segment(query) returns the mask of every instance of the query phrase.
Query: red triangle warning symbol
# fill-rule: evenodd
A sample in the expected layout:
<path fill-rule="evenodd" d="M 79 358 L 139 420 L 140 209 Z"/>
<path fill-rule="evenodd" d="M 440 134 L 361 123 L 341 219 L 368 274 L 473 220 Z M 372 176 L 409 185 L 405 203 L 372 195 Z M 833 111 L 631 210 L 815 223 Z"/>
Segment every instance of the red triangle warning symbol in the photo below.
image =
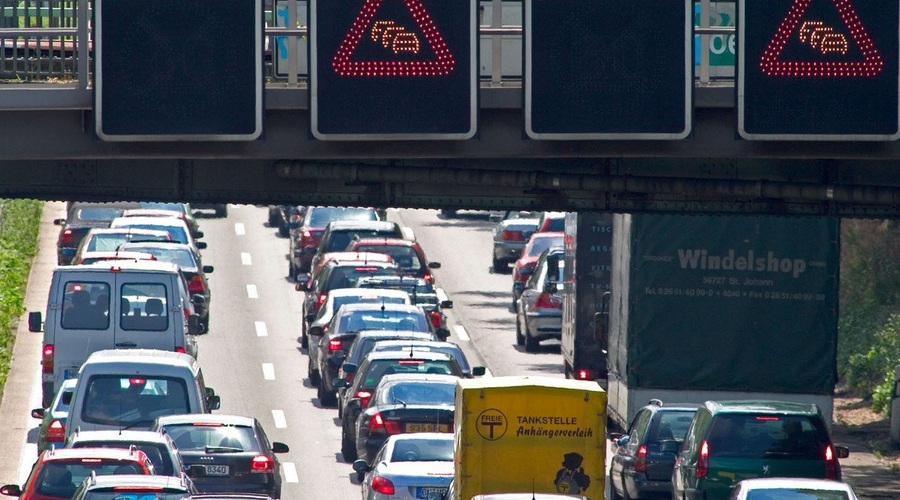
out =
<path fill-rule="evenodd" d="M 340 45 L 332 61 L 332 68 L 341 76 L 373 77 L 394 76 L 445 76 L 451 73 L 455 66 L 455 60 L 443 38 L 420 0 L 402 0 L 412 16 L 434 55 L 434 59 L 425 61 L 391 60 L 389 56 L 382 60 L 355 61 L 351 60 L 362 38 L 369 34 L 374 42 L 381 43 L 389 55 L 399 55 L 403 53 L 418 53 L 421 48 L 417 33 L 412 32 L 390 20 L 373 21 L 374 17 L 385 0 L 366 0 L 349 31 Z"/>
<path fill-rule="evenodd" d="M 801 20 L 813 0 L 795 0 L 790 10 L 760 59 L 759 65 L 762 72 L 769 76 L 818 77 L 871 77 L 880 73 L 883 67 L 883 60 L 858 17 L 849 0 L 831 0 L 838 12 L 844 24 L 845 31 L 840 27 L 827 26 L 821 20 Z M 861 60 L 851 61 L 784 61 L 779 60 L 786 45 L 794 37 L 798 38 L 797 43 L 806 43 L 823 55 L 848 54 L 851 40 L 858 48 L 862 56 Z"/>

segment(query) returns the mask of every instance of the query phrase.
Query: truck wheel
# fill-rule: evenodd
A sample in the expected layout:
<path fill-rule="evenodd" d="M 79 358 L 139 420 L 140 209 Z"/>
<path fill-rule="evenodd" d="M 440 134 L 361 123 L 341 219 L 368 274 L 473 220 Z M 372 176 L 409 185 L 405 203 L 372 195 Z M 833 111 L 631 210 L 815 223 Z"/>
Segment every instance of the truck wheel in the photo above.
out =
<path fill-rule="evenodd" d="M 519 320 L 518 315 L 517 313 L 516 324 L 516 341 L 517 345 L 522 346 L 525 342 L 525 338 L 522 333 L 521 326 Z"/>
<path fill-rule="evenodd" d="M 308 377 L 311 383 L 315 386 L 320 386 L 321 380 L 319 372 L 313 368 L 311 359 L 308 359 Z"/>
<path fill-rule="evenodd" d="M 346 435 L 342 430 L 341 451 L 342 455 L 345 462 L 351 463 L 357 459 L 357 453 L 355 445 Z"/>

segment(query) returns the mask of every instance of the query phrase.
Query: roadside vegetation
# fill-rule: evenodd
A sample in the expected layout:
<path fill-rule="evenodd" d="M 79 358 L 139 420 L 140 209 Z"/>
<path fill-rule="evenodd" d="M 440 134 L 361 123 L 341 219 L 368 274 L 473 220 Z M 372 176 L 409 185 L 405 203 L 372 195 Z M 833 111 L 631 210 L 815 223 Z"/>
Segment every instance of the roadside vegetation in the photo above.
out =
<path fill-rule="evenodd" d="M 33 256 L 37 250 L 37 237 L 39 229 L 43 202 L 36 200 L 20 200 L 0 199 L 0 395 L 7 379 L 15 338 L 18 319 L 24 309 L 25 290 Z"/>

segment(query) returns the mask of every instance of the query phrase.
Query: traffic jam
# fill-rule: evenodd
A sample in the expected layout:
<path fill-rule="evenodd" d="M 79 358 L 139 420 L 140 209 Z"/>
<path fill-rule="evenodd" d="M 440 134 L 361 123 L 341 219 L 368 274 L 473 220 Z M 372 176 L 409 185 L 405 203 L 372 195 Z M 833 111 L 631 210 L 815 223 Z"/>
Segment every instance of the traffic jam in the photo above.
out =
<path fill-rule="evenodd" d="M 56 220 L 54 257 L 40 287 L 44 295 L 28 313 L 28 330 L 41 345 L 28 434 L 16 475 L 4 478 L 1 495 L 26 499 L 302 499 L 335 498 L 443 500 L 616 499 L 665 497 L 718 499 L 789 498 L 821 491 L 819 498 L 857 498 L 843 481 L 840 462 L 850 451 L 830 438 L 831 405 L 821 397 L 759 398 L 765 387 L 726 398 L 720 387 L 641 385 L 641 381 L 668 376 L 658 362 L 644 372 L 615 373 L 613 346 L 637 361 L 645 354 L 628 340 L 646 335 L 638 321 L 616 316 L 612 264 L 639 255 L 664 255 L 681 242 L 674 236 L 651 250 L 640 245 L 680 222 L 641 216 L 533 211 L 470 212 L 283 205 L 265 207 L 233 205 L 210 212 L 180 203 L 66 203 Z M 816 220 L 758 230 L 762 247 L 785 231 L 829 230 Z M 709 240 L 709 256 L 740 226 L 723 223 Z M 659 296 L 646 285 L 641 317 L 652 323 Z M 705 305 L 686 288 L 660 308 L 683 302 L 685 310 Z M 623 282 L 636 284 L 653 281 L 632 264 Z M 653 263 L 676 265 L 677 259 L 658 258 Z M 680 273 L 698 271 L 682 264 Z"/>

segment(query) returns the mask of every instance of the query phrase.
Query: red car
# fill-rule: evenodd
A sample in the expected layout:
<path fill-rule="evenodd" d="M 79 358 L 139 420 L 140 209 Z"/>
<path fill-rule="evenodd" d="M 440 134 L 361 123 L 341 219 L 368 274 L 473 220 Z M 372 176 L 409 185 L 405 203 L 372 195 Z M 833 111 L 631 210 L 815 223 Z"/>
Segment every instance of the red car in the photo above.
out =
<path fill-rule="evenodd" d="M 523 251 L 522 256 L 515 262 L 513 270 L 512 304 L 514 310 L 516 307 L 516 303 L 523 289 L 525 283 L 533 273 L 537 262 L 542 252 L 549 248 L 563 246 L 564 232 L 535 232 L 530 238 Z"/>
<path fill-rule="evenodd" d="M 415 241 L 391 238 L 368 238 L 354 241 L 348 246 L 347 251 L 383 253 L 390 255 L 393 261 L 397 263 L 400 270 L 399 275 L 412 276 L 422 278 L 430 283 L 434 284 L 434 277 L 431 270 L 440 268 L 440 263 L 428 261 L 420 245 Z"/>
<path fill-rule="evenodd" d="M 131 449 L 113 448 L 82 448 L 60 449 L 50 448 L 42 453 L 34 465 L 24 485 L 8 484 L 0 487 L 0 494 L 8 496 L 16 496 L 23 500 L 52 500 L 71 499 L 76 489 L 92 472 L 98 475 L 127 474 L 152 475 L 155 471 L 152 464 L 144 452 L 135 448 Z"/>
<path fill-rule="evenodd" d="M 336 220 L 368 220 L 375 221 L 380 220 L 375 208 L 331 207 L 309 207 L 306 211 L 301 222 L 295 227 L 290 230 L 289 277 L 294 278 L 300 273 L 306 273 L 310 271 L 310 265 L 319 245 L 322 236 L 328 224 Z"/>

